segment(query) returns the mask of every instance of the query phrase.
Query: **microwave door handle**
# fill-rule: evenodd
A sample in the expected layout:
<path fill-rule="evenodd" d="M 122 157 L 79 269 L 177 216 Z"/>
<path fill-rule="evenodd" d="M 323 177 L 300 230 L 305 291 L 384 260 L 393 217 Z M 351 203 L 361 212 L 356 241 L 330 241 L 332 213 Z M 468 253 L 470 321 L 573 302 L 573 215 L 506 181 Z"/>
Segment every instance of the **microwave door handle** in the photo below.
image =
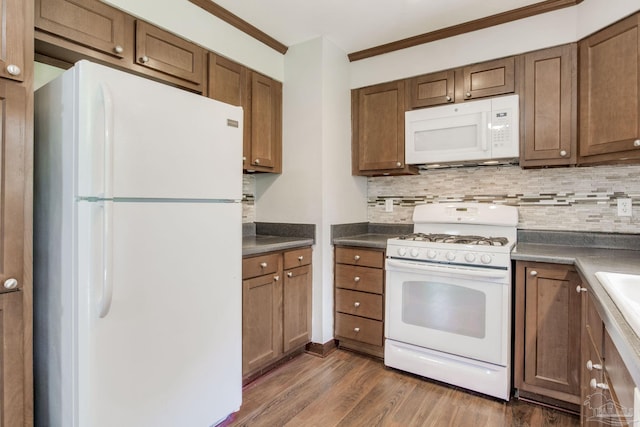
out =
<path fill-rule="evenodd" d="M 481 125 L 483 129 L 481 133 L 481 147 L 482 151 L 487 151 L 488 147 L 487 134 L 491 132 L 491 124 L 487 119 L 487 113 L 482 111 L 481 116 Z"/>

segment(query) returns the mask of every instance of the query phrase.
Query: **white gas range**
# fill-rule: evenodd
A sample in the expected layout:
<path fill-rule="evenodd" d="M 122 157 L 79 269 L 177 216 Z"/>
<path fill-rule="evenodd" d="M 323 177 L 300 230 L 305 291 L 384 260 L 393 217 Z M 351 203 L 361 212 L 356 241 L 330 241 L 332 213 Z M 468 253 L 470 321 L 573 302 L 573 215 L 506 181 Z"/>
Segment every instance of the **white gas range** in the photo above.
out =
<path fill-rule="evenodd" d="M 472 203 L 418 205 L 413 212 L 414 234 L 387 240 L 386 281 L 385 365 L 503 399 L 509 400 L 511 388 L 511 251 L 516 243 L 518 215 L 517 208 L 503 205 Z"/>

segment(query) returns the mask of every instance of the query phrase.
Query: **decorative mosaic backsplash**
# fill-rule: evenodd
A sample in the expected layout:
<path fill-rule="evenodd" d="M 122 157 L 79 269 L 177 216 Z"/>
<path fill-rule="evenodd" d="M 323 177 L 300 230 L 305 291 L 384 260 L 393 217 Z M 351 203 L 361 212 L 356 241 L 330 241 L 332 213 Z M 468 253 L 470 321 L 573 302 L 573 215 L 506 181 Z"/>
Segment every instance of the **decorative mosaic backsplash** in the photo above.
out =
<path fill-rule="evenodd" d="M 242 207 L 243 205 L 242 214 L 242 223 L 251 223 L 255 222 L 256 215 L 255 214 L 255 191 L 256 193 L 255 179 L 254 175 L 243 174 L 243 192 Z"/>
<path fill-rule="evenodd" d="M 368 221 L 372 223 L 411 223 L 414 205 L 423 203 L 468 202 L 501 203 L 519 207 L 519 229 L 599 231 L 640 234 L 640 165 L 628 166 L 607 166 L 534 169 L 526 170 L 516 166 L 498 166 L 468 167 L 421 171 L 420 175 L 397 177 L 374 177 L 368 179 Z M 631 198 L 633 203 L 633 217 L 617 217 L 617 198 Z M 385 199 L 393 198 L 394 212 L 385 212 Z"/>

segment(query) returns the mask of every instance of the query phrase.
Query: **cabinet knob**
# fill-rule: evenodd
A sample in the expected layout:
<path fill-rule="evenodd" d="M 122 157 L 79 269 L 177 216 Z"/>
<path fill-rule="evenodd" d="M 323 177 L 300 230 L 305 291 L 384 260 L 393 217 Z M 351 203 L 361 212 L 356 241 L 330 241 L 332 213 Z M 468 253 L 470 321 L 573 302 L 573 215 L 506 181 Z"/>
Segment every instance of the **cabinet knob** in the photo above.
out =
<path fill-rule="evenodd" d="M 397 162 L 396 165 L 397 167 L 401 167 L 402 165 L 402 163 L 401 162 Z"/>
<path fill-rule="evenodd" d="M 10 289 L 8 290 L 14 289 L 18 287 L 18 283 L 17 279 L 13 278 L 8 278 L 10 279 L 5 280 L 4 285 L 3 285 L 5 289 Z"/>
<path fill-rule="evenodd" d="M 589 386 L 590 384 L 591 389 L 595 390 L 597 389 L 608 390 L 609 388 L 608 384 L 604 383 L 598 383 L 596 379 L 594 378 L 593 377 L 590 381 Z"/>
<path fill-rule="evenodd" d="M 468 99 L 469 98 L 471 97 L 471 93 L 470 92 L 466 92 L 465 95 Z"/>
<path fill-rule="evenodd" d="M 287 277 L 291 278 L 292 276 L 293 278 L 293 273 L 291 272 L 287 272 Z"/>
<path fill-rule="evenodd" d="M 141 63 L 146 64 L 149 60 L 149 58 L 145 55 L 140 58 L 140 62 L 143 62 Z"/>
<path fill-rule="evenodd" d="M 446 100 L 447 102 L 451 102 L 452 101 L 452 97 L 450 96 L 446 96 Z"/>
<path fill-rule="evenodd" d="M 357 261 L 361 258 L 360 257 L 359 255 L 355 255 L 354 258 L 355 261 Z"/>
<path fill-rule="evenodd" d="M 279 275 L 275 275 L 273 279 L 275 280 L 273 281 L 279 281 L 280 278 Z"/>
<path fill-rule="evenodd" d="M 254 162 L 254 164 L 260 164 L 260 159 L 255 159 Z"/>
<path fill-rule="evenodd" d="M 265 262 L 261 262 L 263 263 L 260 263 L 260 267 L 263 268 L 265 268 L 269 265 Z"/>
<path fill-rule="evenodd" d="M 602 365 L 598 364 L 594 364 L 591 360 L 589 360 L 586 362 L 586 366 L 587 370 L 592 371 L 593 369 L 598 370 L 602 370 Z"/>
<path fill-rule="evenodd" d="M 9 72 L 7 73 L 13 76 L 17 76 L 21 74 L 21 70 L 20 67 L 14 64 L 11 64 L 6 67 L 6 71 Z"/>
<path fill-rule="evenodd" d="M 355 327 L 354 330 L 355 333 L 357 333 L 361 330 L 360 329 L 359 327 Z"/>
<path fill-rule="evenodd" d="M 537 274 L 537 271 L 533 270 L 530 272 L 530 275 L 534 277 L 537 276 L 538 272 Z"/>
<path fill-rule="evenodd" d="M 565 150 L 561 150 L 560 152 L 560 156 L 562 157 L 566 157 L 567 155 L 567 151 Z"/>
<path fill-rule="evenodd" d="M 640 139 L 636 139 L 633 143 L 634 147 L 640 147 Z"/>
<path fill-rule="evenodd" d="M 299 262 L 300 261 L 303 261 L 304 257 L 304 255 L 303 257 L 302 255 L 298 257 Z"/>
<path fill-rule="evenodd" d="M 360 306 L 360 302 L 356 302 L 358 301 L 354 302 L 354 307 L 358 308 Z"/>
<path fill-rule="evenodd" d="M 362 279 L 358 276 L 354 277 L 354 282 L 358 282 Z"/>
<path fill-rule="evenodd" d="M 583 292 L 587 292 L 587 289 L 578 285 L 576 288 L 576 292 L 579 293 Z"/>
<path fill-rule="evenodd" d="M 123 47 L 119 45 L 116 45 L 114 48 L 114 52 L 118 54 L 122 54 L 124 51 Z"/>

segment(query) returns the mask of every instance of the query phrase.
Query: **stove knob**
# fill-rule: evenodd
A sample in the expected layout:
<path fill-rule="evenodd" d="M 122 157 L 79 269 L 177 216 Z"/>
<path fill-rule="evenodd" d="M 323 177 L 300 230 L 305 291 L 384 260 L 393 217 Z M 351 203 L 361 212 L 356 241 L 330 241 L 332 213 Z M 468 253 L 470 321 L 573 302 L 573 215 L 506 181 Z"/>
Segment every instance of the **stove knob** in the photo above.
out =
<path fill-rule="evenodd" d="M 466 262 L 473 263 L 476 259 L 476 255 L 472 253 L 468 253 L 464 255 L 466 256 L 464 257 Z"/>
<path fill-rule="evenodd" d="M 483 254 L 481 257 L 481 261 L 483 264 L 487 264 L 491 263 L 492 259 L 490 255 L 486 254 Z"/>
<path fill-rule="evenodd" d="M 407 251 L 406 248 L 402 247 L 400 248 L 398 248 L 397 252 L 399 256 L 403 257 L 404 256 L 405 256 Z"/>
<path fill-rule="evenodd" d="M 447 260 L 450 261 L 454 261 L 456 257 L 456 254 L 453 252 L 447 252 L 446 257 Z"/>
<path fill-rule="evenodd" d="M 417 258 L 419 254 L 419 250 L 416 248 L 412 248 L 411 251 L 411 256 L 415 258 L 416 256 Z"/>
<path fill-rule="evenodd" d="M 437 255 L 437 252 L 435 250 L 431 249 L 432 250 L 428 250 L 426 254 L 429 259 L 435 259 Z"/>

